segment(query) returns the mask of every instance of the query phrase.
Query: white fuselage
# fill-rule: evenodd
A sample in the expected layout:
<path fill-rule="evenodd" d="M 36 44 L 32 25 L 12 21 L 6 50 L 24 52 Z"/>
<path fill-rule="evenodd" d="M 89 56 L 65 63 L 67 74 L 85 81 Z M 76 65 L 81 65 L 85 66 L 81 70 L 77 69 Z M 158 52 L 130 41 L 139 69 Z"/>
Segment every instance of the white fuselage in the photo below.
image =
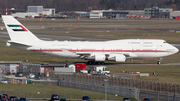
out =
<path fill-rule="evenodd" d="M 97 54 L 102 54 L 106 55 L 113 54 L 122 54 L 126 56 L 126 58 L 155 58 L 168 56 L 174 54 L 178 52 L 178 49 L 175 47 L 167 43 L 163 40 L 149 39 L 126 39 L 122 40 L 117 40 L 100 42 L 76 41 L 45 41 L 33 42 L 35 43 L 30 42 L 30 44 L 33 44 L 32 47 L 28 47 L 28 48 L 20 46 L 19 48 L 45 54 L 60 57 L 72 58 L 76 58 L 80 57 L 80 54 L 86 55 Z M 67 50 L 67 52 L 62 50 Z"/>

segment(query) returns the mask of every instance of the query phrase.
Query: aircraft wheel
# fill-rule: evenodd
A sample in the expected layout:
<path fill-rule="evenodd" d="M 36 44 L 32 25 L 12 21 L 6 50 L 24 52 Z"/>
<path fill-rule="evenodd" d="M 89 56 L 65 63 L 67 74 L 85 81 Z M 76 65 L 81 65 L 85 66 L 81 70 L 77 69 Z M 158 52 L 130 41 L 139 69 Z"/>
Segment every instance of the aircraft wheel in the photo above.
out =
<path fill-rule="evenodd" d="M 161 61 L 158 61 L 157 64 L 161 64 Z"/>
<path fill-rule="evenodd" d="M 90 61 L 88 61 L 87 64 L 91 65 L 93 63 Z"/>

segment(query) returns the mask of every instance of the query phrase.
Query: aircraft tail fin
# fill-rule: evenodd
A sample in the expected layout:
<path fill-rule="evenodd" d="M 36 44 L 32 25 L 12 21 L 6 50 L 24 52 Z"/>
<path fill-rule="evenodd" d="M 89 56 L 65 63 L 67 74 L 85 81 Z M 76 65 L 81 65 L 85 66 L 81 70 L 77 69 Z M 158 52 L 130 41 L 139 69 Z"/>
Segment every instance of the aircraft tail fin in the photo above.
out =
<path fill-rule="evenodd" d="M 4 22 L 6 28 L 10 37 L 11 41 L 27 42 L 37 41 L 41 40 L 39 39 L 25 27 L 18 21 L 12 16 L 8 15 L 2 15 L 2 18 Z"/>

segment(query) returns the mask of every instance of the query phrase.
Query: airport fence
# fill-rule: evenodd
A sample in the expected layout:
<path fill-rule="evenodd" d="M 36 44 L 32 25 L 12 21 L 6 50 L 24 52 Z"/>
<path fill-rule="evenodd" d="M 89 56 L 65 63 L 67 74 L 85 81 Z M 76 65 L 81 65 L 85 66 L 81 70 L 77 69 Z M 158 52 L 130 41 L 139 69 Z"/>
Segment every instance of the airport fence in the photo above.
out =
<path fill-rule="evenodd" d="M 138 98 L 142 98 L 149 97 L 153 99 L 164 101 L 176 101 L 180 100 L 179 87 L 178 85 L 169 84 L 152 82 L 139 80 L 126 79 L 114 77 L 111 77 L 103 75 L 99 75 L 83 74 L 79 73 L 73 74 L 66 74 L 54 72 L 49 72 L 48 77 L 44 77 L 45 79 L 54 80 L 58 80 L 58 85 L 68 87 L 83 89 L 85 89 L 94 91 L 105 92 L 112 94 L 116 94 L 122 96 L 127 96 L 136 98 L 138 101 Z M 51 84 L 56 84 L 56 82 L 48 82 Z M 40 84 L 42 84 L 41 80 L 39 83 Z M 105 90 L 106 88 L 106 92 Z"/>
<path fill-rule="evenodd" d="M 88 90 L 101 92 L 108 93 L 116 95 L 132 97 L 134 97 L 137 101 L 139 97 L 139 89 L 138 89 L 135 87 L 129 87 L 121 86 L 120 84 L 116 83 L 115 79 L 111 78 L 107 76 L 100 76 L 86 75 L 82 74 L 70 75 L 62 74 L 64 75 L 59 75 L 58 81 L 58 85 L 68 87 L 76 88 L 80 89 L 84 89 Z"/>
<path fill-rule="evenodd" d="M 0 81 L 3 81 L 4 79 L 4 77 L 5 65 L 0 65 Z"/>
<path fill-rule="evenodd" d="M 94 82 L 99 83 L 99 84 L 103 82 L 104 82 L 105 77 L 106 78 L 108 78 L 108 83 L 114 85 L 118 85 L 122 87 L 131 88 L 135 88 L 133 87 L 140 89 L 141 91 L 156 92 L 162 93 L 165 94 L 169 93 L 170 94 L 180 95 L 180 85 L 174 84 L 163 83 L 148 81 L 140 80 L 128 79 L 116 77 L 111 77 L 104 75 L 96 75 L 86 74 L 78 73 L 70 75 L 69 74 L 65 74 L 54 72 L 49 72 L 49 74 L 48 78 L 52 80 L 58 80 L 58 79 L 63 77 L 71 80 L 69 81 L 73 81 L 72 80 L 71 78 L 75 77 L 77 81 L 78 80 L 82 82 L 86 81 L 87 82 L 91 81 Z M 46 74 L 44 74 L 44 76 L 48 75 Z M 47 78 L 47 77 L 43 77 L 46 78 Z"/>
<path fill-rule="evenodd" d="M 180 85 L 164 83 L 153 82 L 149 81 L 138 80 L 121 78 L 114 76 L 116 77 L 111 77 L 104 75 L 80 74 L 82 73 L 67 73 L 57 72 L 46 70 L 44 70 L 44 71 L 41 75 L 43 80 L 32 80 L 24 79 L 22 83 L 27 84 L 37 84 L 54 85 L 58 85 L 63 86 L 89 90 L 96 91 L 105 92 L 113 94 L 118 94 L 116 95 L 135 97 L 136 99 L 141 98 L 148 97 L 152 97 L 150 98 L 166 101 L 177 101 L 171 99 L 179 99 L 180 101 Z M 26 64 L 19 65 L 24 69 L 18 69 L 22 71 L 23 71 L 24 75 L 26 75 L 32 72 L 32 70 L 34 74 L 39 74 L 41 70 L 41 65 L 30 64 L 28 63 Z M 5 67 L 1 67 L 1 71 L 3 68 Z M 18 79 L 17 82 L 15 83 L 19 83 Z M 1 79 L 3 77 L 1 76 L 0 76 Z"/>

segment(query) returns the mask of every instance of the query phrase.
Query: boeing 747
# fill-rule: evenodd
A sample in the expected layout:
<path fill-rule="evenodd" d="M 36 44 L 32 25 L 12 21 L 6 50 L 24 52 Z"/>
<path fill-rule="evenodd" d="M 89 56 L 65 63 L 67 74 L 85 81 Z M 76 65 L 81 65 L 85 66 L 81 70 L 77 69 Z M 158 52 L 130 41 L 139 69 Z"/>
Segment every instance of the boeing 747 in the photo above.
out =
<path fill-rule="evenodd" d="M 125 39 L 121 40 L 103 41 L 98 42 L 98 41 L 67 41 L 47 41 L 39 39 L 24 26 L 18 21 L 13 17 L 9 15 L 3 15 L 2 17 L 6 28 L 11 39 L 6 42 L 7 46 L 24 50 L 26 50 L 35 52 L 49 55 L 58 57 L 73 58 L 78 58 L 88 60 L 88 64 L 92 64 L 96 62 L 102 63 L 107 60 L 108 61 L 121 62 L 125 62 L 127 58 L 128 59 L 132 59 L 139 58 L 143 59 L 152 58 L 160 58 L 172 55 L 178 52 L 179 50 L 175 47 L 171 45 L 164 40 L 158 39 Z M 158 60 L 158 64 L 162 63 Z"/>

